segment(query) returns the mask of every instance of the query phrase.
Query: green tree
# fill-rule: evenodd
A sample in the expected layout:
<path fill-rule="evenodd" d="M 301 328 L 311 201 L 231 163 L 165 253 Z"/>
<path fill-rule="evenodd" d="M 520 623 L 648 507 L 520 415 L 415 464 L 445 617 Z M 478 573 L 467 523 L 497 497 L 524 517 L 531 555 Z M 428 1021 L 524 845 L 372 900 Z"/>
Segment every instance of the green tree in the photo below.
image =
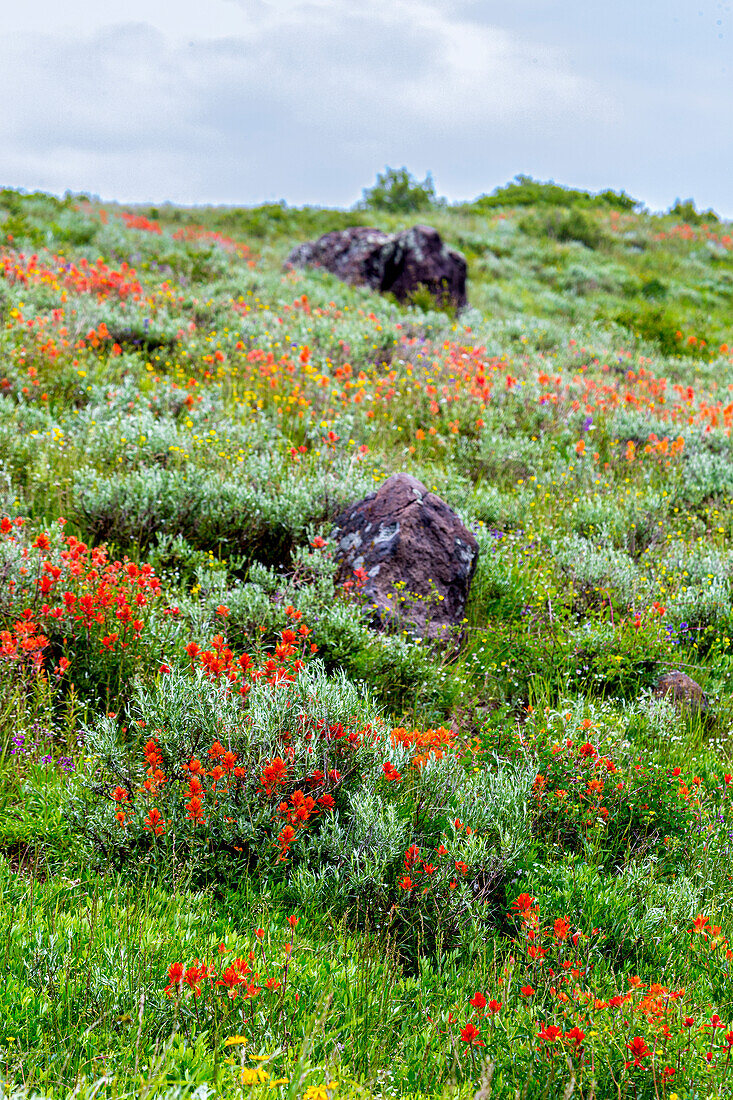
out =
<path fill-rule="evenodd" d="M 404 167 L 397 169 L 387 166 L 384 173 L 378 174 L 375 183 L 369 188 L 364 189 L 360 208 L 386 210 L 398 213 L 409 213 L 432 207 L 438 203 L 432 176 L 430 171 L 422 182 L 416 180 L 410 172 Z"/>

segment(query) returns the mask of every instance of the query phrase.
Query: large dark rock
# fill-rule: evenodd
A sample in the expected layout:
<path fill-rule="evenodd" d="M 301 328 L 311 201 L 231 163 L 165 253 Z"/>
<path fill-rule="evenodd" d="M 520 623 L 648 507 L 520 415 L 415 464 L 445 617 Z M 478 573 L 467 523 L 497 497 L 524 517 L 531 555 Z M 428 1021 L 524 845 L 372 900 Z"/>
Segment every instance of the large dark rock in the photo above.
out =
<path fill-rule="evenodd" d="M 657 697 L 667 697 L 680 710 L 685 709 L 694 713 L 703 714 L 709 714 L 711 709 L 709 702 L 702 689 L 690 676 L 678 670 L 661 675 L 654 687 L 653 694 Z"/>
<path fill-rule="evenodd" d="M 442 304 L 461 309 L 467 304 L 466 293 L 467 264 L 464 257 L 458 252 L 446 246 L 435 229 L 425 226 L 417 226 L 391 236 L 375 228 L 357 227 L 329 233 L 312 242 L 306 242 L 293 249 L 285 263 L 293 267 L 320 266 L 348 283 L 366 285 L 381 292 L 391 292 L 401 301 L 408 300 L 420 287 L 424 287 Z"/>
<path fill-rule="evenodd" d="M 381 623 L 395 622 L 410 625 L 417 634 L 434 639 L 448 636 L 451 628 L 462 622 L 478 554 L 478 542 L 449 506 L 413 476 L 402 473 L 391 477 L 375 492 L 351 506 L 336 519 L 337 554 L 341 563 L 341 579 L 353 581 L 356 570 L 364 595 L 377 612 Z"/>

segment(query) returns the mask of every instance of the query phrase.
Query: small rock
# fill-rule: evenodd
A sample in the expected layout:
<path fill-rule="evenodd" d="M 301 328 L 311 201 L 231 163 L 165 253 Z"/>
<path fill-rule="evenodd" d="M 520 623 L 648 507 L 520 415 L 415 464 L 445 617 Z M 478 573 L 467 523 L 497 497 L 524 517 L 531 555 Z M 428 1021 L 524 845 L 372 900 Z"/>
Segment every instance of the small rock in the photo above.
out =
<path fill-rule="evenodd" d="M 388 478 L 377 491 L 351 506 L 335 520 L 338 557 L 341 563 L 341 580 L 354 580 L 354 570 L 359 570 L 362 581 L 361 591 L 377 612 L 382 625 L 391 621 L 410 625 L 417 635 L 434 639 L 448 636 L 451 628 L 462 622 L 478 554 L 478 542 L 449 506 L 412 475 L 401 473 Z"/>
<path fill-rule="evenodd" d="M 465 259 L 459 252 L 446 246 L 435 229 L 427 226 L 417 226 L 391 236 L 375 228 L 355 227 L 326 234 L 317 240 L 299 245 L 288 256 L 285 264 L 294 267 L 319 266 L 329 271 L 347 283 L 366 285 L 383 293 L 392 292 L 399 301 L 406 301 L 421 287 L 425 287 L 439 303 L 461 309 L 467 305 L 466 288 L 467 266 Z"/>
<path fill-rule="evenodd" d="M 668 697 L 678 710 L 687 709 L 695 713 L 706 714 L 710 713 L 710 703 L 701 688 L 693 679 L 683 672 L 675 670 L 661 676 L 653 688 L 654 697 Z"/>

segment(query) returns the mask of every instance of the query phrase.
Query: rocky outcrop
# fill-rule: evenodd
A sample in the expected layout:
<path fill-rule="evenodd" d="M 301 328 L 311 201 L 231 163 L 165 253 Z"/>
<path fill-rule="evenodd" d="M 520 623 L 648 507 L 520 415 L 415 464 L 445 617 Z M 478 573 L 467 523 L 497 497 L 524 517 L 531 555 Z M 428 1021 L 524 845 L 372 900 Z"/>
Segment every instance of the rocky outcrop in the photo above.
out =
<path fill-rule="evenodd" d="M 351 506 L 336 519 L 337 556 L 340 560 L 342 580 L 354 581 L 355 575 L 365 599 L 376 611 L 379 623 L 408 626 L 413 633 L 432 639 L 448 638 L 462 622 L 478 554 L 478 542 L 449 506 L 413 476 L 402 473 L 391 477 L 375 492 Z"/>
<path fill-rule="evenodd" d="M 329 271 L 348 283 L 368 286 L 383 293 L 392 292 L 399 301 L 407 301 L 422 287 L 426 288 L 440 304 L 460 309 L 467 305 L 466 292 L 467 265 L 464 257 L 458 252 L 446 246 L 436 230 L 427 226 L 416 226 L 408 230 L 391 235 L 370 227 L 356 227 L 329 233 L 312 242 L 306 242 L 293 249 L 285 263 L 293 267 L 317 266 Z"/>
<path fill-rule="evenodd" d="M 667 697 L 678 708 L 701 714 L 709 714 L 711 709 L 709 702 L 702 689 L 693 679 L 683 672 L 675 670 L 661 676 L 653 688 L 653 694 L 657 697 Z"/>

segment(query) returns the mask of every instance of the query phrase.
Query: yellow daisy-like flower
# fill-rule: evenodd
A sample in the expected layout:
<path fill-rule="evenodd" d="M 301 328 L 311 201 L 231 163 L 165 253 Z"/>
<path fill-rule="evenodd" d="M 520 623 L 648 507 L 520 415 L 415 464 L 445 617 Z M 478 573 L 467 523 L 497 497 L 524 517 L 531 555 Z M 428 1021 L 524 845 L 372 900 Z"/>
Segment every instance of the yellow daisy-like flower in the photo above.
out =
<path fill-rule="evenodd" d="M 333 1091 L 339 1087 L 336 1081 L 330 1081 L 327 1086 L 309 1086 L 305 1093 L 303 1100 L 333 1100 Z"/>
<path fill-rule="evenodd" d="M 241 1071 L 241 1083 L 244 1085 L 252 1085 L 265 1083 L 269 1078 L 270 1075 L 260 1067 L 254 1068 L 246 1068 Z"/>
<path fill-rule="evenodd" d="M 246 1036 L 240 1035 L 236 1035 L 226 1039 L 223 1045 L 226 1047 L 237 1045 L 246 1044 L 247 1040 Z"/>

